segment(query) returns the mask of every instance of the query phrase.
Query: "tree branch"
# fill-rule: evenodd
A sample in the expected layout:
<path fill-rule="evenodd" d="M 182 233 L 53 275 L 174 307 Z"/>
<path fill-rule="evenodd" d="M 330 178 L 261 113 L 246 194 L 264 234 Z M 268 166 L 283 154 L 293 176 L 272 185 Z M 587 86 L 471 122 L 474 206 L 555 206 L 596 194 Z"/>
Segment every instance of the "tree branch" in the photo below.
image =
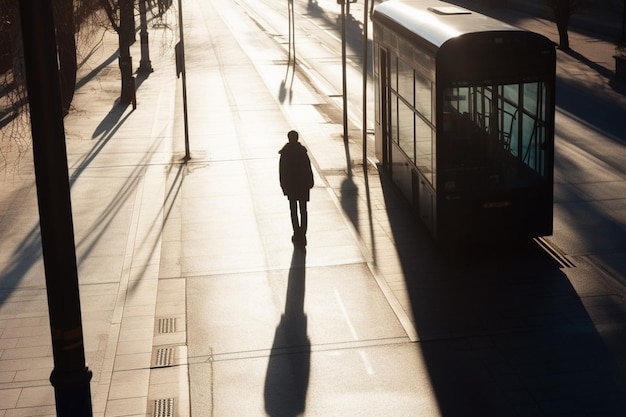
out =
<path fill-rule="evenodd" d="M 109 0 L 100 0 L 105 11 L 110 21 L 113 28 L 116 32 L 119 32 L 120 28 L 120 26 L 117 22 L 116 15 L 116 10 L 118 9 L 118 5 L 119 4 L 115 3 L 115 7 L 111 4 Z"/>

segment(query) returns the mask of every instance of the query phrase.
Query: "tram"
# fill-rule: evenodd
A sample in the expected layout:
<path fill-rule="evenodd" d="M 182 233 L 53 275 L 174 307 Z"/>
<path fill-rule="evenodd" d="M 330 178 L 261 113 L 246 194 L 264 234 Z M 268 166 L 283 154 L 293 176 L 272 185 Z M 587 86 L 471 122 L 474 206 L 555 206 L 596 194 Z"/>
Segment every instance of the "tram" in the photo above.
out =
<path fill-rule="evenodd" d="M 376 154 L 382 167 L 409 201 L 437 242 L 445 244 L 455 244 L 517 240 L 553 234 L 553 204 L 554 126 L 556 53 L 554 44 L 544 36 L 517 28 L 478 13 L 436 0 L 389 0 L 376 7 L 372 17 L 374 29 L 375 137 Z"/>

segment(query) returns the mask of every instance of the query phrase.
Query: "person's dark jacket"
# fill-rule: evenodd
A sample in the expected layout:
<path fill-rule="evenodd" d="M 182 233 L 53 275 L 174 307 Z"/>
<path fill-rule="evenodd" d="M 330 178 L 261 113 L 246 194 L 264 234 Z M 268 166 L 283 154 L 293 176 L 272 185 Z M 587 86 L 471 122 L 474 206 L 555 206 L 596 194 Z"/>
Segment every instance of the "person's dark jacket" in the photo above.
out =
<path fill-rule="evenodd" d="M 284 194 L 290 199 L 302 200 L 309 201 L 309 190 L 313 187 L 314 183 L 310 160 L 308 156 L 306 148 L 298 142 L 289 142 L 279 151 L 280 155 L 279 170 L 280 184 Z"/>

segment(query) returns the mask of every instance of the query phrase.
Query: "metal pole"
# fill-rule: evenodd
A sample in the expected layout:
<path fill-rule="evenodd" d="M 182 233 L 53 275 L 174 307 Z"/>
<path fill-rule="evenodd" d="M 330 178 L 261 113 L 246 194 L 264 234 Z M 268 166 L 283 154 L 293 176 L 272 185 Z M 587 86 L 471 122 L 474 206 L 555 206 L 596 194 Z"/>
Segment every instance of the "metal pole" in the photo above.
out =
<path fill-rule="evenodd" d="M 295 41 L 295 18 L 293 0 L 288 0 L 288 25 L 289 23 L 288 32 L 288 68 L 292 61 L 292 52 L 293 54 L 293 64 L 295 69 L 296 62 Z"/>
<path fill-rule="evenodd" d="M 146 0 L 139 0 L 140 20 L 140 30 L 141 52 L 140 67 L 139 65 L 138 71 L 151 73 L 153 71 L 149 54 L 149 36 L 147 28 L 147 17 Z"/>
<path fill-rule="evenodd" d="M 120 0 L 119 4 L 120 24 L 118 30 L 119 41 L 120 45 L 119 60 L 119 64 L 121 75 L 121 89 L 120 104 L 126 105 L 132 102 L 135 95 L 135 87 L 133 78 L 132 61 L 132 57 L 130 54 L 130 46 L 134 41 L 134 7 L 133 0 Z"/>
<path fill-rule="evenodd" d="M 291 40 L 293 55 L 293 64 L 294 72 L 295 74 L 296 60 L 296 51 L 295 30 L 295 14 L 293 0 L 290 0 L 291 4 L 291 17 L 290 15 L 291 23 Z"/>
<path fill-rule="evenodd" d="M 55 394 L 57 417 L 92 417 L 90 383 L 92 372 L 86 367 L 84 348 L 75 246 L 71 207 L 69 179 L 57 61 L 57 50 L 51 0 L 20 0 L 20 9 L 26 74 L 32 130 L 34 163 L 39 209 L 41 236 L 54 364 L 50 378 Z"/>
<path fill-rule="evenodd" d="M 363 43 L 363 83 L 362 100 L 363 104 L 362 115 L 363 119 L 362 124 L 363 156 L 363 168 L 366 176 L 367 174 L 367 104 L 368 58 L 368 0 L 364 0 L 363 27 L 363 32 L 364 36 Z"/>
<path fill-rule="evenodd" d="M 288 60 L 287 65 L 288 69 L 291 63 L 291 57 L 292 49 L 291 51 L 292 29 L 292 16 L 291 12 L 293 5 L 293 0 L 288 0 L 287 5 L 288 3 Z"/>
<path fill-rule="evenodd" d="M 189 133 L 188 119 L 187 96 L 186 70 L 185 57 L 184 37 L 183 30 L 183 17 L 182 0 L 178 0 L 179 16 L 180 58 L 181 58 L 182 82 L 183 106 L 184 119 L 185 151 L 184 161 L 186 162 L 190 160 Z"/>
<path fill-rule="evenodd" d="M 346 59 L 346 8 L 345 4 L 347 0 L 341 0 L 341 19 L 342 41 L 342 87 L 343 109 L 343 133 L 344 145 L 346 153 L 347 163 L 347 170 L 350 178 L 352 174 L 351 169 L 351 161 L 349 149 L 347 106 L 347 82 Z"/>

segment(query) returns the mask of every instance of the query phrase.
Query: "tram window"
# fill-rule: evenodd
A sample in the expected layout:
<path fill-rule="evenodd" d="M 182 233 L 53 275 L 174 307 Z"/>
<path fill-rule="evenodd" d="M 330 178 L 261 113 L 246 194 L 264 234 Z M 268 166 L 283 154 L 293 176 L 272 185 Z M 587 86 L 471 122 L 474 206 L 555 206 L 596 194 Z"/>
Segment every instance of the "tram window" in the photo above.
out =
<path fill-rule="evenodd" d="M 499 128 L 498 137 L 504 148 L 514 155 L 519 157 L 519 149 L 518 122 L 519 114 L 517 106 L 510 101 L 505 99 L 498 100 L 499 106 L 500 106 L 498 110 L 499 118 Z"/>
<path fill-rule="evenodd" d="M 417 72 L 426 79 L 434 79 L 434 58 L 429 54 L 423 50 L 417 49 L 413 49 L 414 59 L 413 63 Z"/>
<path fill-rule="evenodd" d="M 402 38 L 399 41 L 399 48 L 400 56 L 404 59 L 408 61 L 412 61 L 413 59 L 413 46 L 406 40 Z"/>
<path fill-rule="evenodd" d="M 526 114 L 522 114 L 522 131 L 524 135 L 524 139 L 522 142 L 523 146 L 522 150 L 523 162 L 531 168 L 536 171 L 540 168 L 540 164 L 538 160 L 540 153 L 537 148 L 538 141 L 535 141 L 533 137 L 535 133 L 534 125 L 536 120 Z"/>
<path fill-rule="evenodd" d="M 473 94 L 473 105 L 476 109 L 477 119 L 477 123 L 482 130 L 489 133 L 494 127 L 492 121 L 492 113 L 493 93 L 491 87 L 480 87 L 475 90 L 475 94 Z"/>
<path fill-rule="evenodd" d="M 392 90 L 397 91 L 398 91 L 398 82 L 397 78 L 398 66 L 398 62 L 397 64 L 398 59 L 396 56 L 392 55 L 390 58 L 390 67 L 389 74 L 390 86 Z"/>
<path fill-rule="evenodd" d="M 411 161 L 415 163 L 415 137 L 414 122 L 415 114 L 412 108 L 406 105 L 404 102 L 400 101 L 399 104 L 398 120 L 399 126 L 399 143 L 400 147 Z"/>
<path fill-rule="evenodd" d="M 500 94 L 502 95 L 505 100 L 515 103 L 519 103 L 519 87 L 518 83 L 513 85 L 505 85 L 499 86 L 500 90 Z"/>
<path fill-rule="evenodd" d="M 468 102 L 467 97 L 469 90 L 465 88 L 450 88 L 446 89 L 444 95 L 444 99 L 446 111 L 453 110 L 460 114 L 466 113 L 468 110 Z"/>
<path fill-rule="evenodd" d="M 525 111 L 531 114 L 537 114 L 541 109 L 537 106 L 541 101 L 537 99 L 540 93 L 539 88 L 539 83 L 528 83 L 523 85 L 524 90 L 523 92 L 524 100 L 523 102 Z"/>
<path fill-rule="evenodd" d="M 411 105 L 414 105 L 414 72 L 412 66 L 411 66 L 402 60 L 398 60 L 398 93 L 405 101 Z"/>
<path fill-rule="evenodd" d="M 433 137 L 433 129 L 417 115 L 415 115 L 416 159 L 416 165 L 429 182 L 434 186 L 433 175 L 433 155 L 432 151 Z"/>
<path fill-rule="evenodd" d="M 383 34 L 383 39 L 385 43 L 396 49 L 398 48 L 398 38 L 397 34 L 390 30 L 386 28 Z"/>
<path fill-rule="evenodd" d="M 415 72 L 415 107 L 418 112 L 423 115 L 425 119 L 432 122 L 432 89 L 430 80 L 427 79 L 417 72 Z"/>
<path fill-rule="evenodd" d="M 390 93 L 390 105 L 391 109 L 390 118 L 390 133 L 391 141 L 398 144 L 398 98 L 394 93 Z"/>
<path fill-rule="evenodd" d="M 465 169 L 479 168 L 491 171 L 500 170 L 499 178 L 521 183 L 531 181 L 533 172 L 545 177 L 545 154 L 543 144 L 546 133 L 545 113 L 546 87 L 544 83 L 526 83 L 509 85 L 457 87 L 444 89 L 444 126 L 443 130 L 446 135 L 449 152 L 448 159 L 451 165 Z"/>

